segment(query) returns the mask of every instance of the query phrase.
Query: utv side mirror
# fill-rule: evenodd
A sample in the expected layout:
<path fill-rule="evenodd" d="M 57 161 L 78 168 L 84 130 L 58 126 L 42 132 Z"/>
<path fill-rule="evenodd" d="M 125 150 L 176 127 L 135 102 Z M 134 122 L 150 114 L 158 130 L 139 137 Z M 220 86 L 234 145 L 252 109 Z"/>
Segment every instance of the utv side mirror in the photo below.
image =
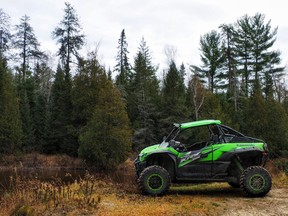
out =
<path fill-rule="evenodd" d="M 165 135 L 163 138 L 163 141 L 165 141 L 167 137 Z"/>

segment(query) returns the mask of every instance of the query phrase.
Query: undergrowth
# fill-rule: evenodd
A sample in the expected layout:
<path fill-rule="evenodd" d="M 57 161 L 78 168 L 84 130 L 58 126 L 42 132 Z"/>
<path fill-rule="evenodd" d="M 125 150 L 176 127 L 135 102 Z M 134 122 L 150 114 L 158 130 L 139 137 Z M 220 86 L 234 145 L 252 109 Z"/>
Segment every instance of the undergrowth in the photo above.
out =
<path fill-rule="evenodd" d="M 189 185 L 173 185 L 166 196 L 158 197 L 142 196 L 137 188 L 134 178 L 133 169 L 129 166 L 122 167 L 117 171 L 121 171 L 113 179 L 108 175 L 93 175 L 88 172 L 81 178 L 76 178 L 69 184 L 65 183 L 59 178 L 55 177 L 52 181 L 46 182 L 41 181 L 36 177 L 32 179 L 25 179 L 17 174 L 15 177 L 10 177 L 10 185 L 0 197 L 0 215 L 23 216 L 30 216 L 41 215 L 45 216 L 70 215 L 137 215 L 221 215 L 228 206 L 224 203 L 228 200 L 248 201 L 242 197 L 241 190 L 232 188 L 226 183 L 199 184 Z M 272 172 L 273 180 L 273 188 L 283 188 L 288 189 L 287 174 L 279 169 L 276 173 L 274 165 L 270 163 L 269 171 L 275 170 Z"/>

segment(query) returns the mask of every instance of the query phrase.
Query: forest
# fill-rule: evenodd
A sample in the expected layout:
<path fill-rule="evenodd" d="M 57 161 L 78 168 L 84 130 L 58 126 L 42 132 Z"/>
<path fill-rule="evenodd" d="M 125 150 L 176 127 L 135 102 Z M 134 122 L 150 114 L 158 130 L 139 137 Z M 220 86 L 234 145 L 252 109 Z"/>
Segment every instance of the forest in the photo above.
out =
<path fill-rule="evenodd" d="M 0 10 L 0 155 L 19 154 L 35 152 L 43 154 L 64 154 L 85 159 L 99 169 L 110 169 L 125 161 L 131 152 L 138 152 L 145 147 L 161 141 L 163 136 L 167 134 L 174 122 L 185 122 L 203 119 L 219 119 L 224 124 L 234 128 L 249 136 L 263 139 L 268 144 L 272 158 L 288 157 L 288 90 L 285 80 L 287 70 L 281 64 L 281 54 L 279 50 L 274 50 L 273 46 L 277 38 L 277 27 L 272 28 L 270 20 L 266 21 L 265 14 L 258 13 L 252 16 L 236 17 L 234 23 L 219 23 L 219 28 L 200 36 L 200 41 L 191 41 L 191 43 L 199 43 L 201 65 L 190 65 L 187 69 L 183 63 L 177 66 L 173 54 L 173 49 L 167 49 L 167 59 L 169 63 L 162 78 L 156 75 L 159 69 L 156 62 L 152 62 L 151 51 L 143 36 L 134 59 L 130 59 L 125 29 L 119 34 L 116 62 L 112 69 L 104 68 L 98 57 L 97 49 L 83 56 L 80 51 L 85 44 L 85 35 L 80 24 L 76 9 L 69 3 L 65 3 L 62 20 L 55 27 L 51 38 L 58 46 L 58 64 L 55 72 L 49 65 L 49 55 L 43 52 L 35 34 L 28 15 L 21 17 L 20 22 L 12 28 L 9 15 L 5 13 L 5 8 Z M 188 71 L 191 76 L 187 77 Z"/>

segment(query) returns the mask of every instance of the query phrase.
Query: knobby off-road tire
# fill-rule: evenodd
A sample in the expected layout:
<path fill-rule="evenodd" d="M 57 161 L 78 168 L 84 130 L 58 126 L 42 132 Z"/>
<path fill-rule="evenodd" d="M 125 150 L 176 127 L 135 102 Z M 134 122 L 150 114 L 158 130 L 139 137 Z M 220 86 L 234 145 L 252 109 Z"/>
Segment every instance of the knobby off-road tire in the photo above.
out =
<path fill-rule="evenodd" d="M 266 195 L 270 190 L 272 185 L 272 180 L 270 175 L 268 171 L 264 168 L 260 166 L 252 166 L 245 169 L 240 178 L 240 187 L 242 190 L 245 196 L 254 197 L 262 197 Z"/>
<path fill-rule="evenodd" d="M 156 196 L 165 194 L 169 188 L 171 184 L 171 181 L 170 176 L 167 170 L 162 167 L 155 165 L 146 168 L 142 171 L 139 178 L 138 179 L 138 184 L 140 189 L 143 194 L 147 194 Z"/>

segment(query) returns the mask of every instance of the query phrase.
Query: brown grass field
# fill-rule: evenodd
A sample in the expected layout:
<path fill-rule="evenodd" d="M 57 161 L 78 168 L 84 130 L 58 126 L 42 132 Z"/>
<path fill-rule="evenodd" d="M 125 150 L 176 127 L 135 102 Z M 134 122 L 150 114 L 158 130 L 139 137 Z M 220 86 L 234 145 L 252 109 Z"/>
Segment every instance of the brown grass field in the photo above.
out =
<path fill-rule="evenodd" d="M 144 196 L 138 191 L 137 186 L 134 180 L 134 170 L 132 161 L 128 160 L 115 171 L 116 175 L 112 177 L 106 174 L 101 174 L 93 175 L 88 172 L 81 179 L 75 179 L 73 183 L 67 185 L 57 178 L 53 181 L 47 182 L 43 182 L 37 179 L 38 178 L 27 180 L 16 177 L 10 179 L 11 185 L 9 189 L 0 196 L 0 215 L 3 216 L 9 215 L 26 216 L 40 215 L 47 216 L 67 215 L 71 216 L 90 215 L 138 215 L 149 215 L 153 216 L 164 215 L 249 215 L 288 215 L 288 181 L 287 174 L 279 171 L 271 164 L 267 167 L 273 177 L 273 186 L 271 191 L 263 198 L 250 198 L 244 197 L 239 189 L 232 188 L 226 183 L 197 184 L 193 185 L 173 185 L 167 195 L 159 197 Z"/>

